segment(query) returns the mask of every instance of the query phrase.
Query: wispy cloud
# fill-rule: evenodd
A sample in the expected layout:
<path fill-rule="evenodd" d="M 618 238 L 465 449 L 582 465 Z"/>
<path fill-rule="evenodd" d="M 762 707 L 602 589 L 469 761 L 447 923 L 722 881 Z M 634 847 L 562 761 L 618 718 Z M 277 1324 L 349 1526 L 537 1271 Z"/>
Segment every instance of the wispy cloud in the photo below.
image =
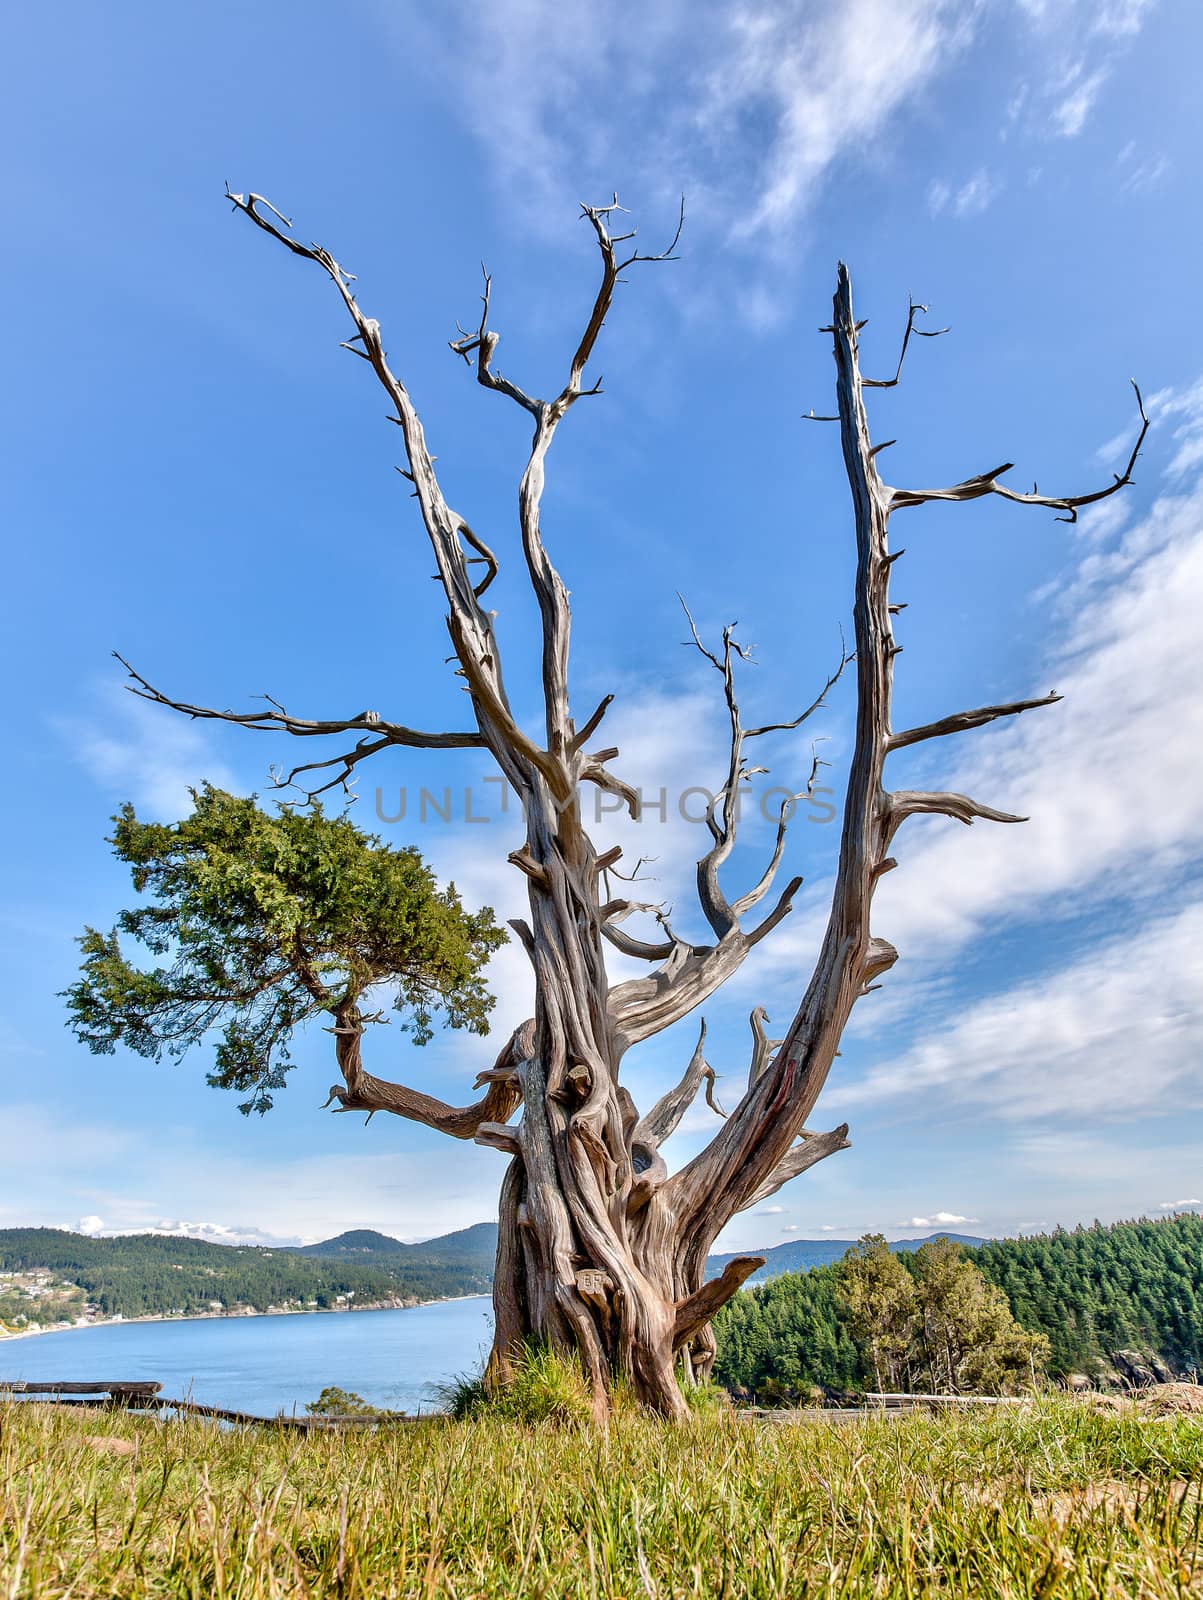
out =
<path fill-rule="evenodd" d="M 463 116 L 483 147 L 509 200 L 529 209 L 532 220 L 572 199 L 582 181 L 611 182 L 632 167 L 628 130 L 640 128 L 637 181 L 652 194 L 684 185 L 697 200 L 697 213 L 736 237 L 762 240 L 794 229 L 834 163 L 879 138 L 893 119 L 947 68 L 970 37 L 981 5 L 947 0 L 749 0 L 734 6 L 678 0 L 627 0 L 601 7 L 572 0 L 511 0 L 504 6 L 483 9 L 458 0 L 423 25 L 423 46 L 454 75 Z M 381 26 L 400 49 L 412 50 L 413 21 L 382 2 L 376 10 Z"/>
<path fill-rule="evenodd" d="M 202 731 L 174 714 L 152 706 L 118 688 L 107 687 L 96 694 L 97 710 L 85 718 L 61 718 L 56 722 L 78 762 L 113 804 L 128 800 L 157 819 L 175 819 L 191 810 L 190 788 L 199 786 L 206 779 L 221 787 L 237 788 L 237 780 L 226 764 L 217 757 L 214 746 Z"/>
<path fill-rule="evenodd" d="M 831 1108 L 906 1098 L 917 1108 L 936 1094 L 961 1105 L 988 1105 L 994 1116 L 1035 1120 L 1065 1114 L 1088 1120 L 1142 1116 L 1203 1106 L 1203 971 L 1196 954 L 1203 936 L 1202 899 L 1173 916 L 1152 920 L 1086 950 L 1070 963 L 966 1006 L 893 1060 L 869 1071 L 858 1083 L 833 1087 L 826 1099 Z M 1132 1075 L 1139 1062 L 1138 1092 Z"/>
<path fill-rule="evenodd" d="M 1075 139 L 1082 131 L 1130 43 L 1140 31 L 1153 7 L 1153 0 L 1018 0 L 1018 6 L 1035 32 L 1041 54 L 1053 62 L 1041 85 L 1025 82 L 1008 106 L 1008 127 L 1020 120 L 1031 134 Z"/>
<path fill-rule="evenodd" d="M 999 191 L 999 185 L 983 166 L 956 191 L 944 180 L 934 180 L 929 187 L 927 199 L 929 214 L 937 216 L 946 211 L 960 219 L 980 214 L 989 206 Z"/>
<path fill-rule="evenodd" d="M 1119 192 L 1129 194 L 1143 193 L 1157 186 L 1170 168 L 1169 159 L 1163 152 L 1140 157 L 1134 141 L 1129 141 L 1117 157 L 1116 164 L 1120 171 Z"/>
<path fill-rule="evenodd" d="M 1082 130 L 1109 75 L 1109 69 L 1104 66 L 1086 74 L 1082 63 L 1078 63 L 1069 73 L 1065 92 L 1057 99 L 1050 116 L 1051 126 L 1057 135 L 1067 138 L 1076 137 Z"/>
<path fill-rule="evenodd" d="M 208 1221 L 190 1221 L 178 1219 L 157 1219 L 150 1223 L 110 1228 L 98 1215 L 89 1215 L 79 1219 L 74 1230 L 91 1237 L 120 1237 L 135 1233 L 180 1237 L 233 1246 L 259 1245 L 268 1248 L 280 1248 L 299 1245 L 303 1242 L 299 1236 L 274 1234 L 251 1225 L 229 1225 Z"/>

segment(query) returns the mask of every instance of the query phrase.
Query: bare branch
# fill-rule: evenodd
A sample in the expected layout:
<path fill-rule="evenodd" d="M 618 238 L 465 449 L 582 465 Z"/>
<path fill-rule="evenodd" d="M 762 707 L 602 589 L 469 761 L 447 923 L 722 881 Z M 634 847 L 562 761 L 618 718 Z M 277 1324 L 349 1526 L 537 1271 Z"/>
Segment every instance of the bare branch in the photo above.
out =
<path fill-rule="evenodd" d="M 977 818 L 1006 824 L 1024 822 L 1029 818 L 1000 811 L 977 802 L 966 796 L 953 792 L 896 791 L 885 798 L 891 823 L 891 834 L 900 821 L 915 814 L 942 814 L 956 819 L 968 826 Z"/>
<path fill-rule="evenodd" d="M 597 730 L 614 699 L 614 694 L 606 694 L 581 729 L 574 735 L 570 743 L 570 752 L 574 754 L 583 749 Z"/>
<path fill-rule="evenodd" d="M 910 339 L 914 335 L 920 337 L 934 338 L 949 332 L 948 328 L 925 330 L 915 327 L 915 318 L 918 313 L 926 314 L 930 308 L 926 305 L 917 303 L 909 299 L 908 315 L 895 374 L 890 380 L 874 380 L 862 377 L 862 387 L 867 388 L 892 388 L 898 384 Z"/>
<path fill-rule="evenodd" d="M 821 1134 L 803 1134 L 800 1142 L 791 1148 L 781 1159 L 765 1181 L 738 1209 L 745 1210 L 769 1198 L 788 1182 L 833 1153 L 850 1147 L 847 1123 L 830 1132 Z"/>
<path fill-rule="evenodd" d="M 718 1110 L 711 1098 L 715 1082 L 715 1073 L 705 1058 L 706 1022 L 702 1019 L 698 1041 L 681 1081 L 661 1097 L 637 1125 L 633 1137 L 633 1144 L 658 1149 L 673 1133 L 705 1083 L 707 1087 L 707 1098 L 713 1109 Z"/>
<path fill-rule="evenodd" d="M 1132 474 L 1150 425 L 1139 387 L 1133 381 L 1132 386 L 1136 396 L 1141 426 L 1123 474 L 1115 475 L 1112 484 L 1102 489 L 1081 495 L 1061 497 L 1040 495 L 1034 490 L 1028 495 L 1009 489 L 997 481 L 1002 474 L 1011 470 L 1013 463 L 1005 463 L 993 470 L 944 489 L 923 490 L 895 489 L 890 491 L 890 511 L 935 501 L 967 501 L 994 494 L 1016 503 L 1060 510 L 1068 514 L 1058 521 L 1075 522 L 1079 508 L 1104 500 L 1132 482 Z"/>
<path fill-rule="evenodd" d="M 757 1006 L 751 1011 L 749 1020 L 753 1036 L 753 1047 L 748 1076 L 748 1088 L 752 1087 L 769 1063 L 772 1050 L 784 1041 L 778 1040 L 770 1041 L 764 1025 L 768 1019 L 764 1006 Z"/>
<path fill-rule="evenodd" d="M 266 695 L 270 709 L 258 712 L 236 713 L 174 700 L 152 685 L 115 650 L 112 655 L 125 667 L 135 686 L 128 686 L 131 693 L 184 714 L 194 720 L 205 719 L 219 720 L 260 731 L 283 731 L 298 737 L 319 736 L 362 730 L 380 736 L 381 743 L 429 749 L 480 748 L 486 743 L 479 732 L 426 733 L 384 720 L 375 711 L 364 711 L 349 719 L 312 720 L 295 717 Z"/>
<path fill-rule="evenodd" d="M 1051 705 L 1058 702 L 1063 697 L 1053 691 L 1043 697 L 990 706 L 953 714 L 929 724 L 919 726 L 891 735 L 888 748 L 892 752 L 923 741 L 977 728 L 1004 717 L 1017 715 L 1029 710 Z"/>
<path fill-rule="evenodd" d="M 812 714 L 824 706 L 829 692 L 840 680 L 846 667 L 854 660 L 854 656 L 845 650 L 843 632 L 841 628 L 841 651 L 839 665 L 829 676 L 819 693 L 805 709 L 793 720 L 765 725 L 744 730 L 744 738 L 749 739 L 780 731 L 793 731 L 807 721 Z"/>
<path fill-rule="evenodd" d="M 779 815 L 773 851 L 766 869 L 756 884 L 732 903 L 732 910 L 738 920 L 746 911 L 757 905 L 771 887 L 783 856 L 789 821 L 798 800 L 806 794 L 805 790 L 782 801 Z"/>
<path fill-rule="evenodd" d="M 682 195 L 677 228 L 666 250 L 647 256 L 636 250 L 620 262 L 616 257 L 615 246 L 635 237 L 634 232 L 612 237 L 608 230 L 608 217 L 621 209 L 615 195 L 610 205 L 597 207 L 581 204 L 581 216 L 592 225 L 602 258 L 603 276 L 587 325 L 572 359 L 569 380 L 554 405 L 565 410 L 580 396 L 583 372 L 591 356 L 611 305 L 614 292 L 625 270 L 638 263 L 662 263 L 677 259 L 674 252 L 682 234 L 685 214 L 685 201 Z"/>
<path fill-rule="evenodd" d="M 521 1071 L 534 1052 L 534 1023 L 529 1021 L 518 1027 L 497 1056 L 494 1068 L 477 1078 L 488 1080 L 488 1091 L 477 1104 L 458 1108 L 400 1084 L 372 1076 L 362 1070 L 360 1053 L 362 1028 L 357 1027 L 337 1039 L 345 1086 L 332 1086 L 327 1104 L 337 1099 L 340 1111 L 390 1112 L 467 1142 L 476 1139 L 482 1126 L 504 1124 L 523 1101 Z"/>
<path fill-rule="evenodd" d="M 707 1282 L 697 1291 L 677 1304 L 673 1338 L 673 1350 L 678 1350 L 711 1320 L 751 1275 L 765 1264 L 765 1258 L 760 1256 L 738 1256 L 728 1263 L 720 1277 Z"/>
<path fill-rule="evenodd" d="M 483 595 L 494 580 L 499 570 L 498 563 L 493 553 L 465 522 L 460 521 L 459 531 L 488 567 L 488 571 L 480 583 L 475 586 L 473 592 L 478 600 Z"/>
<path fill-rule="evenodd" d="M 450 341 L 450 348 L 467 362 L 472 351 L 477 352 L 477 378 L 480 385 L 505 395 L 538 419 L 545 404 L 529 396 L 515 384 L 493 369 L 492 361 L 500 336 L 488 330 L 492 280 L 482 264 L 484 287 L 482 295 L 482 312 L 478 329 L 474 335 L 465 334 L 458 340 Z"/>
<path fill-rule="evenodd" d="M 793 901 L 803 882 L 802 877 L 796 876 L 788 882 L 773 909 L 746 937 L 748 948 L 754 947 L 776 928 L 792 909 Z"/>
<path fill-rule="evenodd" d="M 304 796 L 303 805 L 311 805 L 321 795 L 337 787 L 354 798 L 351 782 L 356 767 L 361 761 L 387 747 L 392 742 L 385 737 L 375 741 L 362 740 L 353 749 L 326 760 L 298 765 L 282 776 L 278 766 L 268 767 L 273 787 L 280 790 L 295 788 Z M 338 769 L 326 781 L 311 789 L 295 781 L 303 773 L 328 771 L 332 768 Z M 282 805 L 290 805 L 296 802 L 281 802 Z"/>

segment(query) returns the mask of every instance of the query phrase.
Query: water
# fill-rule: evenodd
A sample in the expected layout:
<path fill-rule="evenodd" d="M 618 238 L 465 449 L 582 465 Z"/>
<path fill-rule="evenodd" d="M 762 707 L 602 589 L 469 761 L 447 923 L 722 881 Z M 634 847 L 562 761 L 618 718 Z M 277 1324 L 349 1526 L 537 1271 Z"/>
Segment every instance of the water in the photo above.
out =
<path fill-rule="evenodd" d="M 263 1415 L 299 1412 L 330 1384 L 352 1391 L 377 1405 L 412 1413 L 436 1407 L 438 1385 L 462 1372 L 478 1370 L 491 1336 L 491 1303 L 488 1297 L 475 1297 L 398 1310 L 130 1323 L 69 1330 L 0 1342 L 0 1380 L 160 1381 L 165 1395 Z"/>

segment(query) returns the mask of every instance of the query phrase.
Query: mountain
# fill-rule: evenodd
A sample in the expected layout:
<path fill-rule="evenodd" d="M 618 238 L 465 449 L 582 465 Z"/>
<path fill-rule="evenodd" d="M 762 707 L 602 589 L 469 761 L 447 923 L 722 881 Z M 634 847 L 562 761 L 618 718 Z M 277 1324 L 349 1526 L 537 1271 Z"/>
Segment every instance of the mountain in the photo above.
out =
<path fill-rule="evenodd" d="M 394 1266 L 403 1264 L 460 1270 L 470 1275 L 491 1279 L 497 1244 L 497 1223 L 484 1222 L 436 1238 L 408 1244 L 374 1230 L 353 1230 L 311 1245 L 296 1248 L 296 1253 L 311 1257 L 349 1261 L 367 1265 Z"/>
<path fill-rule="evenodd" d="M 764 1249 L 713 1255 L 706 1260 L 706 1278 L 717 1276 L 736 1255 L 763 1254 L 767 1263 L 747 1280 L 749 1284 L 756 1284 L 785 1273 L 794 1273 L 837 1262 L 856 1244 L 855 1240 L 799 1240 L 788 1240 L 777 1246 Z M 985 1243 L 981 1238 L 938 1231 L 921 1239 L 892 1241 L 889 1248 L 894 1252 L 913 1251 L 925 1243 L 938 1238 L 947 1238 L 971 1248 Z"/>
<path fill-rule="evenodd" d="M 491 1281 L 497 1241 L 497 1223 L 480 1223 L 454 1233 L 409 1245 L 374 1230 L 353 1230 L 321 1242 L 296 1249 L 302 1255 L 378 1267 L 403 1266 L 433 1270 L 457 1270 L 476 1278 L 486 1287 Z M 751 1252 L 766 1256 L 766 1265 L 748 1281 L 756 1284 L 783 1273 L 803 1271 L 838 1261 L 857 1241 L 832 1239 L 798 1240 Z M 717 1276 L 736 1253 L 711 1255 L 706 1263 L 706 1278 Z M 931 1239 L 947 1237 L 971 1248 L 984 1242 L 976 1237 L 941 1232 L 926 1236 Z M 927 1240 L 921 1239 L 893 1241 L 890 1248 L 895 1251 L 913 1251 Z"/>

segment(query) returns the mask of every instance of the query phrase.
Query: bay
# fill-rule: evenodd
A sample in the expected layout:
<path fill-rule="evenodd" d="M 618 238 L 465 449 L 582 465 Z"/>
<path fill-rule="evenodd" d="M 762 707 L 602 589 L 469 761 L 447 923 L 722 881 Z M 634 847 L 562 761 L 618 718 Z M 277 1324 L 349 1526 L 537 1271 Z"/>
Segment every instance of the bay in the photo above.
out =
<path fill-rule="evenodd" d="M 492 1310 L 487 1295 L 429 1304 L 408 1309 L 120 1323 L 50 1333 L 0 1342 L 0 1381 L 160 1381 L 163 1395 L 264 1415 L 298 1412 L 330 1384 L 352 1391 L 376 1405 L 412 1413 L 437 1409 L 439 1386 L 460 1374 L 479 1370 L 491 1336 Z"/>

